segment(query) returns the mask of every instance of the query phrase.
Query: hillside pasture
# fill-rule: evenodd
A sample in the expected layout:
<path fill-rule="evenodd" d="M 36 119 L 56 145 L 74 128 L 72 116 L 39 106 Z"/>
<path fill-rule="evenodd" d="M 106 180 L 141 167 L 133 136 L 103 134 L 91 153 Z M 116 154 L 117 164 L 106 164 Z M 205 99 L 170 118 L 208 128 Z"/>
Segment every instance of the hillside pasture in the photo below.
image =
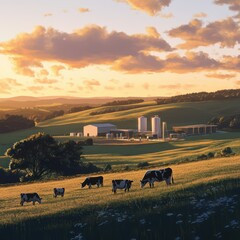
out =
<path fill-rule="evenodd" d="M 85 188 L 81 189 L 80 184 L 85 178 L 85 176 L 80 176 L 70 179 L 66 179 L 26 184 L 20 184 L 12 186 L 1 186 L 0 205 L 1 210 L 0 227 L 5 234 L 10 229 L 14 230 L 16 234 L 24 231 L 27 234 L 35 229 L 41 230 L 45 228 L 46 233 L 51 233 L 51 227 L 65 233 L 64 237 L 60 235 L 60 239 L 67 239 L 66 236 L 72 228 L 75 232 L 74 225 L 80 222 L 88 221 L 89 227 L 99 221 L 100 216 L 95 216 L 97 213 L 107 209 L 111 209 L 122 212 L 120 216 L 125 214 L 134 210 L 134 216 L 143 216 L 150 215 L 159 211 L 176 215 L 180 213 L 187 214 L 181 204 L 188 202 L 193 198 L 201 197 L 209 195 L 216 198 L 218 195 L 212 187 L 219 188 L 226 195 L 231 188 L 240 186 L 239 176 L 240 166 L 239 157 L 229 157 L 175 165 L 169 165 L 173 170 L 173 174 L 175 183 L 168 188 L 164 182 L 156 183 L 154 188 L 150 189 L 147 185 L 142 189 L 140 188 L 139 181 L 143 176 L 146 170 L 111 173 L 104 174 L 104 186 L 99 188 L 94 187 L 91 189 Z M 112 179 L 129 179 L 134 181 L 131 190 L 126 193 L 120 190 L 115 195 L 111 190 L 111 183 Z M 36 203 L 35 207 L 30 203 L 25 203 L 24 206 L 20 206 L 20 192 L 38 192 L 43 199 L 41 204 Z M 53 198 L 53 187 L 65 187 L 66 193 L 64 197 Z M 183 236 L 190 233 L 178 232 Z M 172 226 L 173 232 L 178 225 Z M 164 229 L 164 221 L 160 227 Z M 64 229 L 58 229 L 64 224 Z M 22 239 L 27 236 L 22 234 Z M 224 185 L 224 181 L 230 182 Z M 109 219 L 101 219 L 101 221 L 105 221 Z M 190 231 L 183 228 L 182 231 Z M 197 189 L 201 187 L 201 192 Z M 162 212 L 158 217 L 162 216 Z M 49 222 L 45 220 L 49 218 Z M 37 220 L 38 224 L 34 224 Z"/>
<path fill-rule="evenodd" d="M 0 156 L 3 155 L 6 150 L 16 142 L 38 132 L 44 132 L 56 136 L 64 136 L 69 135 L 70 132 L 82 132 L 84 125 L 95 123 L 110 122 L 108 123 L 116 124 L 118 128 L 130 128 L 137 129 L 137 117 L 144 115 L 148 118 L 148 127 L 150 130 L 150 118 L 154 115 L 158 114 L 161 118 L 161 120 L 167 122 L 168 130 L 174 125 L 183 125 L 190 124 L 207 123 L 212 117 L 226 115 L 231 115 L 239 112 L 239 99 L 231 99 L 233 100 L 210 101 L 203 102 L 181 103 L 161 105 L 157 105 L 152 101 L 135 104 L 136 108 L 134 109 L 117 112 L 102 114 L 94 116 L 90 116 L 92 109 L 80 112 L 68 114 L 39 123 L 35 128 L 4 134 L 0 134 Z M 102 110 L 107 107 L 97 107 L 93 111 Z"/>

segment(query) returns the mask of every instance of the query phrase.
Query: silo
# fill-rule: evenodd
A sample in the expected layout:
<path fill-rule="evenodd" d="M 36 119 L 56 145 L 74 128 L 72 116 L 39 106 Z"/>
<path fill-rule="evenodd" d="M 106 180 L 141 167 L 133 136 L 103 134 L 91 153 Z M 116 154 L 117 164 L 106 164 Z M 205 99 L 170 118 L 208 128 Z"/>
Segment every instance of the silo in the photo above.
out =
<path fill-rule="evenodd" d="M 151 121 L 152 125 L 152 133 L 153 135 L 157 135 L 158 139 L 161 135 L 161 121 L 159 116 L 158 115 L 154 115 L 156 116 L 152 117 Z"/>
<path fill-rule="evenodd" d="M 138 132 L 146 132 L 147 130 L 147 118 L 144 116 L 142 116 L 138 118 Z"/>
<path fill-rule="evenodd" d="M 167 132 L 167 123 L 166 122 L 162 122 L 162 135 L 163 141 L 167 136 L 166 137 Z"/>

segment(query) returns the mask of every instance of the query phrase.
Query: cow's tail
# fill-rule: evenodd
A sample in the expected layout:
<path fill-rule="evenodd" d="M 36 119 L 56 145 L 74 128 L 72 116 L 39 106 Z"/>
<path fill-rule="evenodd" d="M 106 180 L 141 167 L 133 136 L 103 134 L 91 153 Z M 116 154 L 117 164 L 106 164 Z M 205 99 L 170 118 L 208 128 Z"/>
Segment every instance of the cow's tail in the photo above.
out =
<path fill-rule="evenodd" d="M 172 184 L 174 184 L 174 179 L 172 174 Z"/>

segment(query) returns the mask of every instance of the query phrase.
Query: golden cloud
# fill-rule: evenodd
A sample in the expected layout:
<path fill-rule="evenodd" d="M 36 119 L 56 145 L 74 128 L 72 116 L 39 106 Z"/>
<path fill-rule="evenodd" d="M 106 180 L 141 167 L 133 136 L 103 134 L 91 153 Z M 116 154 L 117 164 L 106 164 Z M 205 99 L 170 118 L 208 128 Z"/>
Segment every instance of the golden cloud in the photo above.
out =
<path fill-rule="evenodd" d="M 27 88 L 27 89 L 34 93 L 37 93 L 45 89 L 43 88 L 45 87 L 39 86 L 30 86 L 28 87 Z"/>
<path fill-rule="evenodd" d="M 240 18 L 240 1 L 238 0 L 215 0 L 214 2 L 219 5 L 225 5 L 223 4 L 229 5 L 229 8 L 230 10 L 238 12 L 236 16 L 234 17 L 239 18 Z"/>
<path fill-rule="evenodd" d="M 44 84 L 53 84 L 59 82 L 57 80 L 53 79 L 44 78 L 42 79 L 35 79 L 36 84 L 37 83 Z"/>
<path fill-rule="evenodd" d="M 168 7 L 171 2 L 171 0 L 117 0 L 115 1 L 121 2 L 125 2 L 130 5 L 133 9 L 142 11 L 152 16 L 156 15 L 161 11 L 163 7 Z"/>
<path fill-rule="evenodd" d="M 207 14 L 205 13 L 202 12 L 194 14 L 194 17 L 197 18 L 203 18 L 207 17 Z"/>
<path fill-rule="evenodd" d="M 110 65 L 119 58 L 138 55 L 139 52 L 146 51 L 171 51 L 172 49 L 168 43 L 159 37 L 147 34 L 137 34 L 129 35 L 125 33 L 113 31 L 109 32 L 103 27 L 92 25 L 78 30 L 72 33 L 68 33 L 60 32 L 52 28 L 45 29 L 44 27 L 39 26 L 34 29 L 32 33 L 24 33 L 20 34 L 10 41 L 0 43 L 0 53 L 3 54 L 14 56 L 15 64 L 19 73 L 23 73 L 30 75 L 35 75 L 31 71 L 31 67 L 42 67 L 42 62 L 46 61 L 53 62 L 59 62 L 72 67 L 80 68 L 95 64 L 106 64 Z"/>
<path fill-rule="evenodd" d="M 146 72 L 164 72 L 166 71 L 176 73 L 184 73 L 202 71 L 212 71 L 218 69 L 222 67 L 221 63 L 209 57 L 208 54 L 202 52 L 196 53 L 192 52 L 188 52 L 185 56 L 181 56 L 178 54 L 169 54 L 165 59 L 161 59 L 155 56 L 147 55 L 142 53 L 136 56 L 133 56 L 122 58 L 116 61 L 115 62 L 112 68 L 115 70 L 122 71 L 133 74 L 137 73 Z"/>
<path fill-rule="evenodd" d="M 85 13 L 91 11 L 87 8 L 80 8 L 77 10 L 81 13 Z"/>
<path fill-rule="evenodd" d="M 206 74 L 206 76 L 210 78 L 223 79 L 228 79 L 233 78 L 237 75 L 235 74 L 229 74 L 217 73 L 213 73 L 211 74 Z"/>
<path fill-rule="evenodd" d="M 184 39 L 185 43 L 179 45 L 180 48 L 189 49 L 195 48 L 201 46 L 206 46 L 213 45 L 220 42 L 221 47 L 233 47 L 240 42 L 240 32 L 239 25 L 231 18 L 227 18 L 227 19 L 210 23 L 204 27 L 202 21 L 197 19 L 192 20 L 189 24 L 180 26 L 169 31 L 169 36 Z"/>
<path fill-rule="evenodd" d="M 51 69 L 54 75 L 56 76 L 60 76 L 60 71 L 66 69 L 64 66 L 60 65 L 55 65 L 51 66 Z"/>
<path fill-rule="evenodd" d="M 11 92 L 13 88 L 15 88 L 17 86 L 22 86 L 22 84 L 18 83 L 15 79 L 9 78 L 2 78 L 4 79 L 0 79 L 0 91 L 1 93 L 5 93 L 7 94 Z"/>

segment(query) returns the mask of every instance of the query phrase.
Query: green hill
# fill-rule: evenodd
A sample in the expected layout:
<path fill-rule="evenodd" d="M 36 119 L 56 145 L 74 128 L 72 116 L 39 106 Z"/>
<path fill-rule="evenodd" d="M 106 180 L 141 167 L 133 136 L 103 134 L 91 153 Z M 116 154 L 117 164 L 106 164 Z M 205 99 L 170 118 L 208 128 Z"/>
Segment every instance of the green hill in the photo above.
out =
<path fill-rule="evenodd" d="M 156 105 L 154 101 L 145 102 L 138 104 L 134 104 L 135 108 L 128 110 L 97 115 L 91 116 L 92 109 L 81 112 L 69 114 L 40 123 L 35 128 L 4 134 L 0 134 L 0 155 L 3 155 L 7 148 L 13 145 L 15 142 L 27 137 L 37 132 L 44 132 L 56 136 L 69 135 L 69 133 L 74 131 L 81 132 L 84 125 L 92 123 L 96 123 L 107 122 L 116 124 L 118 128 L 137 128 L 137 118 L 142 115 L 148 116 L 148 125 L 150 129 L 150 118 L 157 113 L 163 121 L 167 122 L 168 130 L 174 125 L 205 123 L 215 116 L 228 115 L 239 113 L 239 99 L 234 99 L 232 100 L 223 100 L 215 101 L 180 103 L 160 105 Z M 107 107 L 94 108 L 94 111 L 99 110 L 103 110 Z"/>

